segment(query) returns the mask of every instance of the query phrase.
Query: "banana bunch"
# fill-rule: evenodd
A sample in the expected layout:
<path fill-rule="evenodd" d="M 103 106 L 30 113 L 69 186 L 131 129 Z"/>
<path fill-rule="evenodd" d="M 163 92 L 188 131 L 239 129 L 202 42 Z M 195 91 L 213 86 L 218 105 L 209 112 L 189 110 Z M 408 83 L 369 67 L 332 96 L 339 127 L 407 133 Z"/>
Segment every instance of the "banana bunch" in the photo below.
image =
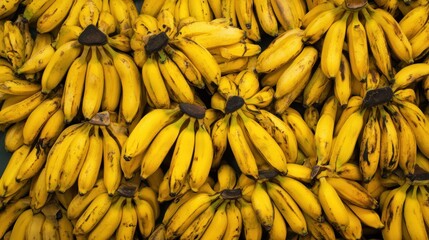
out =
<path fill-rule="evenodd" d="M 30 30 L 29 23 L 25 21 L 22 17 L 18 17 L 15 21 L 5 20 L 0 22 L 0 36 L 2 37 L 0 42 L 0 56 L 8 60 L 14 72 L 16 73 L 17 69 L 21 67 L 30 57 L 32 53 L 35 42 L 31 35 Z"/>
<path fill-rule="evenodd" d="M 140 236 L 145 239 L 151 234 L 154 229 L 156 220 L 159 216 L 160 212 L 159 204 L 157 201 L 157 194 L 149 187 L 145 185 L 137 178 L 137 181 L 125 182 L 120 186 L 114 195 L 110 195 L 103 182 L 103 179 L 99 179 L 93 189 L 82 195 L 77 195 L 71 200 L 66 213 L 68 218 L 74 223 L 72 230 L 75 237 L 83 237 L 86 239 L 107 239 L 114 236 L 118 239 L 131 239 L 135 236 Z M 108 230 L 105 226 L 109 226 Z"/>
<path fill-rule="evenodd" d="M 32 209 L 27 209 L 23 211 L 18 211 L 19 214 L 10 230 L 11 234 L 10 239 L 39 239 L 43 238 L 50 239 L 73 239 L 73 225 L 66 215 L 66 210 L 56 202 L 51 202 L 35 213 Z"/>
<path fill-rule="evenodd" d="M 335 78 L 340 72 L 343 55 L 343 48 L 348 52 L 348 60 L 352 74 L 356 78 L 360 81 L 365 81 L 369 73 L 369 63 L 370 50 L 377 66 L 383 74 L 389 78 L 393 78 L 393 72 L 391 55 L 400 61 L 407 63 L 412 63 L 417 55 L 413 53 L 413 49 L 410 42 L 410 38 L 406 35 L 396 19 L 386 11 L 381 8 L 374 8 L 365 1 L 355 3 L 351 1 L 346 1 L 340 7 L 328 2 L 320 4 L 310 10 L 303 18 L 304 41 L 309 44 L 313 44 L 323 39 L 321 50 L 321 67 L 324 74 L 330 78 Z M 418 43 L 422 45 L 425 43 Z M 343 45 L 344 42 L 348 43 Z"/>
<path fill-rule="evenodd" d="M 428 195 L 427 188 L 425 185 L 413 185 L 406 181 L 404 184 L 385 191 L 380 197 L 381 211 L 381 220 L 385 226 L 382 230 L 382 236 L 386 239 L 390 239 L 394 236 L 403 236 L 403 238 L 416 239 L 427 239 L 427 232 L 426 228 L 427 224 L 427 205 L 426 203 Z"/>
<path fill-rule="evenodd" d="M 125 143 L 122 153 L 121 166 L 130 166 L 126 172 L 132 173 L 139 170 L 141 178 L 146 179 L 153 175 L 161 166 L 166 158 L 169 163 L 166 173 L 163 177 L 162 185 L 166 184 L 169 194 L 173 196 L 179 193 L 187 182 L 192 190 L 197 191 L 205 182 L 212 166 L 213 154 L 212 140 L 209 127 L 205 122 L 206 114 L 206 109 L 202 105 L 182 103 L 172 109 L 154 109 L 146 114 L 136 126 Z M 172 155 L 168 155 L 172 148 Z"/>
<path fill-rule="evenodd" d="M 254 181 L 242 174 L 238 179 L 235 169 L 225 162 L 218 169 L 216 182 L 210 180 L 206 182 L 198 192 L 190 190 L 186 191 L 172 202 L 167 208 L 161 223 L 153 233 L 149 239 L 153 239 L 161 236 L 167 239 L 173 239 L 177 238 L 184 239 L 219 239 L 223 238 L 228 239 L 237 239 L 244 234 L 245 239 L 260 239 L 262 235 L 262 228 L 249 201 L 244 199 L 244 191 L 245 187 L 248 194 L 252 190 L 251 186 Z"/>

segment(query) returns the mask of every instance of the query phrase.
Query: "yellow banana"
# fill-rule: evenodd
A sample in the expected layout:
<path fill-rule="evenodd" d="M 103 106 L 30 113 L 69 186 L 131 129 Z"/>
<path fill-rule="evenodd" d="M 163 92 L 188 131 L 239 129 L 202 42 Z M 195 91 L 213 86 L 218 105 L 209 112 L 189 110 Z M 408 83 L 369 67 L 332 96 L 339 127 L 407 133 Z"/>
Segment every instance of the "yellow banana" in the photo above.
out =
<path fill-rule="evenodd" d="M 421 186 L 417 187 L 419 188 L 417 192 L 417 200 L 419 201 L 420 207 L 426 227 L 429 223 L 429 217 L 428 212 L 429 214 L 429 208 L 427 200 L 428 200 L 429 194 L 425 186 Z"/>
<path fill-rule="evenodd" d="M 226 206 L 227 223 L 227 227 L 223 237 L 223 239 L 237 239 L 240 237 L 241 233 L 243 230 L 242 223 L 243 225 L 243 219 L 240 210 L 237 206 L 236 204 L 237 204 L 235 200 L 231 200 Z"/>
<path fill-rule="evenodd" d="M 85 77 L 85 85 L 83 94 L 82 105 L 82 112 L 85 119 L 90 119 L 100 110 L 101 104 L 103 98 L 104 82 L 104 73 L 102 64 L 98 58 L 97 53 L 97 49 L 94 45 L 91 48 L 91 56 L 87 66 L 87 69 Z"/>
<path fill-rule="evenodd" d="M 235 0 L 221 0 L 221 2 L 222 16 L 228 20 L 229 21 L 229 25 L 236 27 L 238 26 L 237 16 L 236 15 Z"/>
<path fill-rule="evenodd" d="M 16 176 L 22 164 L 25 160 L 27 156 L 31 149 L 30 146 L 23 145 L 14 152 L 11 156 L 8 162 L 0 179 L 1 186 L 0 189 L 0 196 L 5 197 L 10 196 L 18 191 L 22 186 L 16 180 Z"/>
<path fill-rule="evenodd" d="M 177 119 L 177 117 L 180 112 L 179 108 L 175 108 L 173 109 L 155 109 L 145 115 L 139 122 L 135 127 L 133 131 L 130 133 L 129 137 L 125 143 L 123 149 L 123 156 L 126 160 L 144 152 L 159 131 L 167 125 Z"/>
<path fill-rule="evenodd" d="M 109 1 L 110 7 L 111 12 L 117 21 L 117 31 L 120 33 L 124 34 L 129 37 L 131 37 L 133 33 L 132 26 L 132 22 L 131 17 L 133 9 L 129 9 L 127 5 L 124 1 L 120 0 L 118 1 Z"/>
<path fill-rule="evenodd" d="M 24 211 L 30 207 L 30 199 L 29 197 L 25 197 L 18 200 L 17 201 L 7 205 L 1 212 L 0 215 L 0 219 L 2 219 L 2 223 L 0 229 L 0 237 L 3 237 L 7 231 L 15 222 L 18 218 Z"/>
<path fill-rule="evenodd" d="M 179 192 L 183 185 L 183 182 L 186 178 L 188 174 L 188 171 L 191 165 L 194 151 L 195 143 L 195 118 L 190 118 L 190 119 L 187 125 L 179 134 L 177 138 L 176 143 L 171 160 L 170 166 L 171 174 L 169 182 L 170 186 L 170 194 L 175 195 Z"/>
<path fill-rule="evenodd" d="M 213 17 L 212 13 L 210 9 L 210 6 L 208 1 L 204 1 L 188 0 L 189 11 L 189 15 L 193 17 L 198 21 L 209 21 L 213 19 Z"/>
<path fill-rule="evenodd" d="M 52 43 L 52 46 L 56 48 L 57 49 L 64 45 L 65 44 L 71 41 L 78 40 L 79 37 L 83 30 L 80 26 L 70 25 L 63 25 L 60 29 L 56 38 Z M 83 2 L 85 1 L 81 0 L 79 1 Z"/>
<path fill-rule="evenodd" d="M 43 224 L 45 220 L 45 216 L 43 213 L 39 212 L 39 213 L 34 214 L 26 230 L 26 237 L 29 239 L 43 239 Z"/>
<path fill-rule="evenodd" d="M 22 66 L 25 61 L 25 41 L 23 33 L 20 29 L 18 25 L 9 20 L 4 22 L 4 38 L 3 38 L 5 49 L 5 53 L 8 59 L 12 64 L 14 70 Z"/>
<path fill-rule="evenodd" d="M 224 201 L 216 210 L 216 211 L 210 223 L 207 227 L 203 234 L 201 235 L 201 239 L 207 240 L 210 239 L 214 239 L 218 240 L 222 238 L 227 228 L 228 220 L 227 221 L 226 206 L 228 205 L 228 201 Z"/>
<path fill-rule="evenodd" d="M 300 28 L 301 24 L 302 24 L 299 12 L 295 10 L 297 10 L 295 7 L 296 2 L 294 1 L 284 1 L 273 0 L 271 3 L 272 8 L 278 21 L 282 27 L 283 29 L 287 30 L 296 28 Z"/>
<path fill-rule="evenodd" d="M 42 77 L 41 81 L 42 87 L 42 93 L 48 93 L 54 89 L 61 81 L 64 76 L 66 75 L 67 71 L 73 62 L 81 53 L 81 48 L 79 43 L 75 40 L 66 43 L 62 45 L 57 49 L 51 58 L 44 71 Z"/>
<path fill-rule="evenodd" d="M 363 127 L 364 121 L 364 114 L 365 110 L 361 111 L 357 111 L 351 114 L 344 123 L 334 141 L 331 151 L 331 156 L 329 162 L 330 166 L 334 169 L 340 168 L 343 164 L 349 161 L 354 151 L 355 146 L 361 131 Z"/>
<path fill-rule="evenodd" d="M 61 133 L 62 131 L 65 127 L 65 119 L 64 112 L 60 109 L 59 109 L 47 120 L 39 135 L 39 140 L 38 140 L 43 147 L 50 147 Z"/>
<path fill-rule="evenodd" d="M 106 239 L 114 235 L 114 234 L 121 222 L 121 219 L 123 211 L 123 206 L 126 199 L 125 197 L 118 197 L 120 198 L 115 201 L 117 202 L 112 203 L 108 210 L 99 222 L 90 232 L 88 236 L 88 239 Z M 109 225 L 109 228 L 104 227 Z"/>
<path fill-rule="evenodd" d="M 79 124 L 75 124 L 68 127 L 64 129 L 48 152 L 46 163 L 46 168 L 47 188 L 49 192 L 55 191 L 59 186 L 60 177 L 61 173 L 61 169 L 65 159 L 64 153 L 66 152 L 69 146 L 73 139 L 79 132 L 84 125 L 83 123 Z"/>
<path fill-rule="evenodd" d="M 29 179 L 35 175 L 41 169 L 42 169 L 46 161 L 47 154 L 47 150 L 40 145 L 42 144 L 35 144 L 27 156 L 25 160 L 21 165 L 17 173 L 16 178 L 17 181 L 21 181 L 24 180 Z"/>
<path fill-rule="evenodd" d="M 258 55 L 256 66 L 256 71 L 260 73 L 267 73 L 272 72 L 296 57 L 301 52 L 304 47 L 303 40 L 303 30 L 299 29 L 291 29 L 280 34 L 271 42 L 267 48 Z M 283 46 L 289 46 L 288 52 L 284 50 Z"/>
<path fill-rule="evenodd" d="M 225 116 L 216 121 L 211 128 L 211 135 L 213 146 L 214 156 L 213 154 L 212 166 L 214 167 L 218 167 L 219 165 L 223 155 L 227 147 L 228 132 L 229 120 L 231 115 L 229 114 Z"/>
<path fill-rule="evenodd" d="M 23 128 L 25 124 L 25 120 L 23 120 L 13 124 L 5 131 L 4 140 L 5 150 L 9 152 L 13 152 L 17 149 L 24 144 L 23 135 Z"/>
<path fill-rule="evenodd" d="M 99 178 L 93 187 L 87 194 L 83 195 L 75 195 L 71 201 L 67 209 L 67 217 L 68 219 L 73 220 L 77 219 L 82 215 L 85 210 L 91 203 L 96 197 L 103 193 L 106 193 L 106 188 L 105 186 L 102 178 Z"/>
<path fill-rule="evenodd" d="M 273 37 L 277 36 L 279 32 L 278 27 L 279 29 L 279 24 L 276 16 L 270 1 L 266 0 L 257 0 L 253 2 L 253 3 L 255 10 L 255 14 L 256 14 L 259 21 L 264 32 Z"/>
<path fill-rule="evenodd" d="M 347 204 L 347 205 L 360 220 L 364 225 L 377 229 L 380 229 L 384 227 L 383 223 L 382 223 L 379 215 L 375 210 L 364 208 L 362 208 L 352 204 Z"/>
<path fill-rule="evenodd" d="M 267 191 L 275 205 L 278 209 L 285 219 L 288 225 L 292 231 L 300 235 L 307 235 L 307 226 L 306 221 L 303 214 L 301 210 L 297 204 L 293 199 L 283 188 L 276 184 L 271 182 L 266 182 Z"/>
<path fill-rule="evenodd" d="M 4 18 L 14 13 L 15 13 L 19 6 L 21 2 L 21 1 L 18 0 L 15 0 L 11 1 L 5 2 L 0 12 L 0 18 Z"/>
<path fill-rule="evenodd" d="M 20 74 L 33 74 L 38 72 L 44 69 L 47 65 L 53 55 L 55 51 L 55 49 L 49 44 L 48 44 L 37 50 L 37 52 L 33 51 L 30 57 L 23 64 L 20 68 L 17 69 L 17 73 Z"/>
<path fill-rule="evenodd" d="M 340 232 L 342 236 L 343 236 L 347 239 L 360 239 L 362 236 L 363 228 L 362 230 L 362 225 L 360 220 L 353 211 L 351 211 L 349 207 L 347 205 L 345 206 L 349 217 L 349 226 L 344 230 L 343 230 Z"/>
<path fill-rule="evenodd" d="M 146 201 L 150 204 L 153 211 L 156 219 L 160 216 L 160 207 L 157 198 L 157 192 L 151 188 L 149 187 L 141 187 L 135 195 L 135 197 L 137 197 Z"/>
<path fill-rule="evenodd" d="M 316 128 L 314 134 L 314 140 L 316 148 L 317 154 L 317 159 L 318 165 L 323 165 L 328 163 L 332 147 L 333 141 L 334 127 L 337 113 L 338 105 L 339 105 L 337 99 L 334 97 L 330 97 L 323 106 L 319 120 L 317 123 Z"/>
<path fill-rule="evenodd" d="M 343 231 L 348 227 L 350 221 L 348 213 L 346 208 L 343 202 L 334 188 L 328 181 L 325 177 L 319 179 L 320 184 L 318 192 L 319 200 L 324 212 L 327 219 L 333 226 L 335 228 L 339 229 Z"/>
<path fill-rule="evenodd" d="M 162 7 L 166 0 L 157 1 L 155 0 L 146 0 L 142 5 L 140 11 L 141 14 L 145 14 L 150 15 L 156 17 L 158 13 Z"/>
<path fill-rule="evenodd" d="M 213 157 L 213 153 L 214 153 L 212 140 L 210 134 L 208 130 L 202 122 L 198 121 L 199 125 L 198 129 L 195 134 L 195 146 L 193 155 L 192 164 L 189 171 L 189 182 L 191 189 L 195 191 L 199 189 L 206 181 L 210 171 L 212 165 Z"/>
<path fill-rule="evenodd" d="M 364 127 L 362 135 L 362 139 L 360 144 L 359 163 L 360 168 L 362 173 L 364 182 L 369 182 L 375 175 L 379 165 L 381 146 L 381 131 L 378 117 L 377 113 L 379 112 L 374 108 L 370 113 L 368 120 Z"/>
<path fill-rule="evenodd" d="M 273 224 L 274 220 L 274 207 L 266 188 L 264 183 L 260 181 L 256 181 L 255 187 L 251 195 L 251 205 L 255 212 L 255 214 L 257 218 L 260 223 L 266 230 L 270 230 Z"/>
<path fill-rule="evenodd" d="M 26 239 L 26 231 L 27 227 L 28 227 L 33 215 L 33 213 L 31 209 L 28 209 L 26 210 L 20 214 L 13 226 L 12 231 L 10 237 L 12 239 Z"/>
<path fill-rule="evenodd" d="M 406 193 L 409 186 L 407 183 L 397 188 L 397 190 L 392 190 L 388 195 L 385 201 L 382 206 L 381 219 L 384 227 L 381 231 L 384 239 L 389 239 L 394 238 L 401 235 L 402 227 L 402 219 L 404 215 L 403 211 L 404 207 L 404 204 L 406 200 Z"/>
<path fill-rule="evenodd" d="M 309 189 L 303 184 L 299 181 L 287 176 L 278 176 L 274 178 L 278 183 L 294 200 L 298 204 L 302 211 L 310 217 L 317 221 L 321 222 L 323 218 L 322 208 L 315 194 L 312 193 L 310 189 Z"/>
<path fill-rule="evenodd" d="M 45 33 L 51 31 L 61 23 L 66 17 L 69 11 L 72 6 L 74 1 L 72 0 L 68 0 L 64 1 L 60 1 L 62 2 L 55 1 L 51 4 L 37 20 L 37 31 L 41 33 Z"/>
<path fill-rule="evenodd" d="M 44 100 L 46 96 L 39 91 L 39 92 L 35 93 L 16 103 L 9 106 L 5 107 L 0 110 L 0 124 L 13 123 L 20 121 L 28 117 L 35 108 Z"/>
<path fill-rule="evenodd" d="M 73 239 L 73 226 L 71 221 L 66 217 L 66 213 L 65 210 L 61 210 L 62 215 L 61 218 L 58 219 L 58 232 L 61 240 L 64 239 L 68 240 Z"/>
<path fill-rule="evenodd" d="M 319 15 L 328 10 L 335 8 L 335 4 L 332 2 L 328 1 L 324 1 L 320 3 L 319 3 L 312 8 L 306 13 L 302 19 L 302 27 L 306 28 L 310 23 L 313 20 L 319 16 Z"/>
<path fill-rule="evenodd" d="M 73 233 L 78 235 L 81 234 L 88 234 L 100 221 L 105 216 L 109 209 L 114 203 L 112 198 L 105 192 L 95 197 L 88 206 L 82 214 L 77 220 L 74 226 Z"/>
<path fill-rule="evenodd" d="M 344 15 L 345 10 L 341 7 L 335 7 L 322 12 L 319 14 L 312 20 L 308 24 L 305 28 L 304 32 L 303 41 L 312 44 L 316 42 L 330 29 L 331 25 Z"/>
<path fill-rule="evenodd" d="M 85 124 L 73 138 L 69 145 L 67 149 L 66 155 L 60 171 L 59 188 L 58 190 L 63 193 L 68 189 L 73 186 L 78 177 L 88 151 L 89 143 L 89 136 L 90 132 L 94 127 L 90 124 Z"/>
<path fill-rule="evenodd" d="M 404 88 L 421 78 L 429 75 L 429 69 L 428 71 L 429 64 L 427 63 L 416 63 L 407 66 L 398 71 L 394 76 L 394 81 L 392 85 L 392 90 L 395 91 L 395 90 Z"/>
<path fill-rule="evenodd" d="M 97 24 L 100 14 L 101 9 L 98 9 L 95 2 L 91 1 L 87 1 L 82 7 L 81 11 L 79 15 L 79 22 L 81 27 L 85 29 L 87 27 L 90 25 L 94 25 L 95 26 Z"/>
<path fill-rule="evenodd" d="M 334 94 L 338 100 L 340 105 L 342 106 L 346 106 L 350 97 L 351 97 L 352 93 L 352 84 L 353 78 L 350 66 L 350 64 L 344 54 L 342 54 L 340 64 L 340 68 L 335 77 L 334 82 Z"/>
<path fill-rule="evenodd" d="M 138 222 L 137 215 L 135 208 L 131 199 L 126 199 L 126 201 L 122 209 L 122 214 L 120 223 L 116 231 L 115 237 L 118 239 L 133 239 L 134 236 L 136 231 Z"/>
<path fill-rule="evenodd" d="M 103 69 L 104 82 L 103 97 L 101 103 L 101 109 L 109 111 L 115 111 L 118 106 L 120 101 L 121 89 L 121 80 L 113 62 L 112 58 L 110 58 L 102 47 L 98 47 L 98 49 L 101 54 L 101 62 Z"/>
<path fill-rule="evenodd" d="M 401 28 L 398 22 L 394 18 L 393 16 L 386 11 L 380 8 L 370 9 L 369 13 L 370 13 L 372 18 L 380 25 L 384 32 L 388 43 L 394 55 L 402 61 L 409 63 L 414 63 L 413 56 L 413 50 L 409 40 L 404 33 Z"/>
<path fill-rule="evenodd" d="M 314 135 L 313 133 L 299 113 L 295 110 L 289 107 L 281 116 L 284 122 L 286 122 L 295 134 L 297 141 L 299 149 L 304 152 L 307 157 L 315 157 L 317 156 L 315 143 L 314 139 Z"/>
<path fill-rule="evenodd" d="M 172 44 L 181 50 L 192 62 L 199 71 L 205 80 L 206 86 L 209 90 L 209 91 L 213 93 L 220 79 L 221 73 L 219 66 L 213 57 L 208 50 L 196 42 L 195 41 L 183 38 L 180 38 L 172 42 Z"/>
<path fill-rule="evenodd" d="M 359 19 L 358 12 L 354 12 L 351 21 L 347 27 L 347 38 L 348 48 L 351 70 L 353 74 L 359 81 L 363 81 L 366 79 L 369 72 L 369 59 L 367 41 L 367 37 L 365 27 Z"/>
<path fill-rule="evenodd" d="M 257 212 L 253 209 L 251 204 L 248 202 L 244 200 L 239 199 L 239 204 L 240 212 L 242 217 L 243 229 L 246 239 L 261 239 L 263 232 L 260 222 L 259 222 L 256 214 Z"/>
<path fill-rule="evenodd" d="M 286 239 L 287 235 L 287 227 L 285 219 L 283 217 L 278 209 L 275 205 L 273 205 L 274 211 L 274 218 L 272 226 L 270 230 L 268 231 L 270 240 L 279 239 Z"/>
<path fill-rule="evenodd" d="M 81 168 L 77 181 L 78 181 L 78 190 L 79 194 L 83 195 L 89 192 L 93 188 L 96 183 L 102 161 L 103 151 L 102 138 L 99 134 L 99 127 L 95 125 L 89 137 L 89 140 L 87 153 L 84 157 L 84 161 Z"/>
<path fill-rule="evenodd" d="M 421 30 L 427 21 L 429 16 L 429 8 L 426 6 L 422 5 L 414 8 L 406 14 L 404 16 L 399 22 L 399 25 L 407 38 L 410 40 Z"/>
<path fill-rule="evenodd" d="M 426 23 L 419 32 L 417 32 L 415 36 L 410 39 L 410 43 L 412 48 L 413 58 L 416 59 L 422 58 L 429 47 L 429 45 L 423 40 L 428 38 L 429 36 L 429 24 L 427 21 Z"/>
<path fill-rule="evenodd" d="M 306 220 L 308 225 L 308 229 L 312 236 L 316 238 L 317 239 L 335 239 L 335 232 L 333 228 L 329 222 L 328 221 L 318 222 L 315 220 L 309 217 L 308 215 L 304 214 L 304 216 Z"/>
<path fill-rule="evenodd" d="M 102 133 L 103 137 L 103 175 L 104 183 L 106 187 L 108 194 L 112 196 L 116 191 L 121 183 L 122 175 L 121 167 L 120 165 L 121 149 L 119 145 L 113 137 L 109 133 L 105 126 L 101 126 Z"/>
<path fill-rule="evenodd" d="M 399 163 L 399 156 L 400 148 L 398 136 L 398 132 L 391 117 L 389 113 L 383 109 L 380 109 L 380 114 L 381 118 L 380 123 L 381 136 L 380 143 L 381 147 L 380 149 L 380 153 L 379 168 L 380 166 L 382 176 L 386 176 L 393 172 L 397 167 Z"/>
<path fill-rule="evenodd" d="M 155 57 L 150 57 L 144 64 L 142 70 L 142 75 L 144 83 L 145 88 L 147 92 L 151 102 L 153 103 L 156 108 L 168 108 L 170 105 L 170 98 L 166 88 L 164 80 Z"/>

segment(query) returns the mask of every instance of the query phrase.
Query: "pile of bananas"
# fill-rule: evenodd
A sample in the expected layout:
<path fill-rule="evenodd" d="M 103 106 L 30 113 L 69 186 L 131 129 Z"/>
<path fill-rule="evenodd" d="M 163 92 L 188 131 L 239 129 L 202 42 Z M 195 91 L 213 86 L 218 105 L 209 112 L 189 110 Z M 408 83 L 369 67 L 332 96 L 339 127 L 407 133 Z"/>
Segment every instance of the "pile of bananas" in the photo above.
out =
<path fill-rule="evenodd" d="M 425 0 L 290 0 L 142 0 L 6 0 L 0 4 L 0 130 L 4 135 L 4 146 L 10 158 L 0 178 L 0 239 L 318 239 L 428 239 L 429 219 L 429 31 L 429 2 Z"/>

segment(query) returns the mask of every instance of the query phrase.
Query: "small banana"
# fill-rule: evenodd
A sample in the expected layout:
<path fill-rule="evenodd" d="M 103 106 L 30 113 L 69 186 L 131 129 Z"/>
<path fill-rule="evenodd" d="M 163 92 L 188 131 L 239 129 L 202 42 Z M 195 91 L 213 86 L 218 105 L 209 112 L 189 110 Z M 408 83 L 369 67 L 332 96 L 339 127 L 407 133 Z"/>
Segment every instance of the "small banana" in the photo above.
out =
<path fill-rule="evenodd" d="M 330 29 L 331 25 L 344 15 L 345 9 L 341 7 L 334 7 L 336 8 L 331 8 L 324 11 L 319 14 L 313 19 L 308 24 L 305 28 L 303 40 L 308 43 L 312 44 L 316 42 Z"/>
<path fill-rule="evenodd" d="M 54 1 L 46 10 L 37 20 L 37 31 L 41 33 L 45 33 L 51 31 L 61 23 L 66 17 L 69 11 L 72 6 L 74 1 L 72 0 L 68 0 L 64 1 L 60 1 L 62 2 Z"/>

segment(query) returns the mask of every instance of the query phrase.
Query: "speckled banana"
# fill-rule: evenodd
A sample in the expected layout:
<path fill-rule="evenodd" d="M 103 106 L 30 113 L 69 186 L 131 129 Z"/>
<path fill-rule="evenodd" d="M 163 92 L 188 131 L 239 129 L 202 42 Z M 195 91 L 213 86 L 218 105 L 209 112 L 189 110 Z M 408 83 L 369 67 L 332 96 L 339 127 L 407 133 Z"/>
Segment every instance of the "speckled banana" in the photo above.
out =
<path fill-rule="evenodd" d="M 67 1 L 63 1 L 59 2 L 55 1 L 40 15 L 37 20 L 37 31 L 41 33 L 45 33 L 51 31 L 61 23 L 66 17 L 72 6 L 74 1 L 72 0 L 65 0 Z"/>
<path fill-rule="evenodd" d="M 363 129 L 362 138 L 360 143 L 359 164 L 363 177 L 363 182 L 368 182 L 374 177 L 379 165 L 380 154 L 381 148 L 381 132 L 378 115 L 378 111 L 375 109 L 371 109 L 369 115 L 368 119 Z"/>
<path fill-rule="evenodd" d="M 341 7 L 337 7 L 333 8 L 330 8 L 320 13 L 310 21 L 306 27 L 305 27 L 303 40 L 308 43 L 312 44 L 319 40 L 328 30 L 334 22 L 335 22 L 344 15 L 345 9 Z"/>
<path fill-rule="evenodd" d="M 317 161 L 318 165 L 323 165 L 329 163 L 329 157 L 331 152 L 333 141 L 334 128 L 338 106 L 338 100 L 334 97 L 330 97 L 323 106 L 319 120 L 317 123 L 316 128 L 314 134 L 314 140 L 316 148 L 317 154 Z"/>

